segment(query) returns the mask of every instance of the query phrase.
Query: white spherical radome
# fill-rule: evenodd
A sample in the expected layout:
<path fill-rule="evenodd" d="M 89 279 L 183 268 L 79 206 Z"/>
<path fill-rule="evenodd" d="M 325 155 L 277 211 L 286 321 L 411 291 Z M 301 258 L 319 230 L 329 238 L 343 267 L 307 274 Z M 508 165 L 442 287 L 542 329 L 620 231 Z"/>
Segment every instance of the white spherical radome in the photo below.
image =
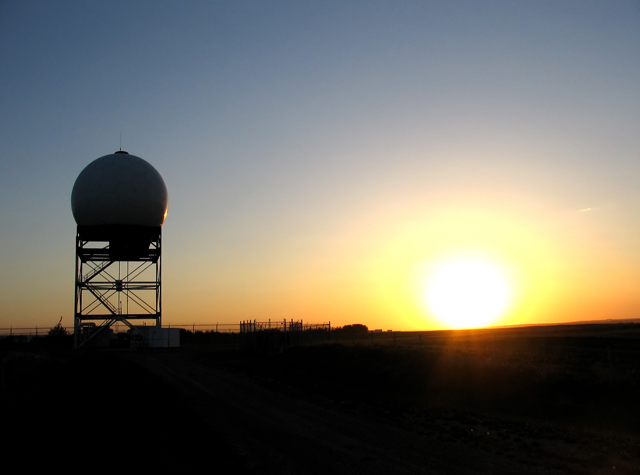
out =
<path fill-rule="evenodd" d="M 71 205 L 74 218 L 78 226 L 113 225 L 127 225 L 157 227 L 163 224 L 168 207 L 168 195 L 165 183 L 156 169 L 142 158 L 120 151 L 97 159 L 87 165 L 77 178 L 71 194 Z"/>

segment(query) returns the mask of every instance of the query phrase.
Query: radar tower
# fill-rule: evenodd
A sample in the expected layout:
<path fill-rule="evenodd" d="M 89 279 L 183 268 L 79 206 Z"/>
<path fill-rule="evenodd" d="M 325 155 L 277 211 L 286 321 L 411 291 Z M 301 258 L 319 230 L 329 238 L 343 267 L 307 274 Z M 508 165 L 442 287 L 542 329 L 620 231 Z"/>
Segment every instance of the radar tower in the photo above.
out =
<path fill-rule="evenodd" d="M 71 198 L 72 211 L 77 224 L 76 243 L 74 342 L 76 347 L 89 343 L 105 346 L 114 338 L 111 326 L 120 322 L 130 328 L 132 336 L 146 346 L 149 333 L 132 323 L 142 323 L 144 329 L 148 321 L 161 332 L 162 314 L 161 281 L 162 227 L 168 209 L 168 194 L 162 177 L 147 161 L 119 149 L 113 154 L 100 157 L 89 164 L 79 175 L 74 185 Z"/>

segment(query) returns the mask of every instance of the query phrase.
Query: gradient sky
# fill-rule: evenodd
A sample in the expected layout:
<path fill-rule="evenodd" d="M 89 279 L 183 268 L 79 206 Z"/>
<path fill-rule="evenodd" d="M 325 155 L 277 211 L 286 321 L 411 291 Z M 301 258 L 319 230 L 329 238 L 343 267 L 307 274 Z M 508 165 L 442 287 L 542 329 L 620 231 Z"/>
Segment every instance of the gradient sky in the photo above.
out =
<path fill-rule="evenodd" d="M 640 317 L 640 1 L 237 1 L 8 1 L 0 3 L 0 327 L 51 327 L 63 316 L 63 324 L 73 325 L 75 223 L 70 210 L 70 194 L 77 175 L 96 158 L 121 148 L 150 162 L 162 175 L 169 191 L 169 214 L 163 229 L 163 324 L 235 323 L 245 319 L 302 319 L 309 322 L 362 323 L 372 328 L 431 329 L 443 327 L 420 303 L 420 271 L 433 260 L 465 249 L 485 253 L 510 268 L 518 290 L 515 305 L 496 325 Z"/>

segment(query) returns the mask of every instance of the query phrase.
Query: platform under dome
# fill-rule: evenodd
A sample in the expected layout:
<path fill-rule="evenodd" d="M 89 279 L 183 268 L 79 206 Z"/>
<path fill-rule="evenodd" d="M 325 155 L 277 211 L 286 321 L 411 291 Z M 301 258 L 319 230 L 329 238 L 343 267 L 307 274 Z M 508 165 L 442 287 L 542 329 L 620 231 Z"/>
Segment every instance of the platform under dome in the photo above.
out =
<path fill-rule="evenodd" d="M 139 157 L 120 151 L 97 159 L 87 165 L 77 178 L 72 191 L 71 200 L 72 213 L 78 226 L 90 226 L 121 225 L 159 227 L 163 224 L 168 208 L 168 195 L 166 186 L 161 176 L 153 166 Z"/>

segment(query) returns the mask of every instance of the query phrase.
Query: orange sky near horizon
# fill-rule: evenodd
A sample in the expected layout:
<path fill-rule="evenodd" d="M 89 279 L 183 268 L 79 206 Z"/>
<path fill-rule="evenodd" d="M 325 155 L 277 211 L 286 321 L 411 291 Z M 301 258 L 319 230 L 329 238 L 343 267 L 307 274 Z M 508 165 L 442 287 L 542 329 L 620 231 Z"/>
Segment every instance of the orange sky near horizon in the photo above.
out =
<path fill-rule="evenodd" d="M 267 264 L 257 258 L 253 270 L 251 261 L 232 261 L 230 269 L 217 268 L 214 286 L 193 289 L 192 297 L 181 296 L 179 300 L 172 295 L 170 279 L 167 284 L 166 315 L 192 315 L 192 318 L 170 318 L 174 324 L 209 324 L 216 321 L 302 319 L 310 323 L 331 322 L 334 327 L 360 322 L 371 329 L 426 330 L 452 328 L 424 305 L 424 285 L 430 265 L 470 254 L 480 256 L 505 272 L 513 292 L 508 308 L 489 324 L 494 326 L 627 318 L 632 318 L 640 303 L 635 285 L 640 279 L 640 272 L 632 268 L 615 248 L 606 249 L 594 228 L 598 226 L 596 212 L 574 209 L 556 213 L 538 206 L 526 213 L 522 213 L 522 201 L 508 205 L 488 207 L 463 205 L 445 205 L 424 215 L 420 213 L 420 205 L 406 203 L 398 209 L 391 206 L 353 221 L 352 226 L 333 241 L 313 251 L 303 242 L 295 259 L 291 259 L 291 248 L 281 255 L 273 247 Z"/>

